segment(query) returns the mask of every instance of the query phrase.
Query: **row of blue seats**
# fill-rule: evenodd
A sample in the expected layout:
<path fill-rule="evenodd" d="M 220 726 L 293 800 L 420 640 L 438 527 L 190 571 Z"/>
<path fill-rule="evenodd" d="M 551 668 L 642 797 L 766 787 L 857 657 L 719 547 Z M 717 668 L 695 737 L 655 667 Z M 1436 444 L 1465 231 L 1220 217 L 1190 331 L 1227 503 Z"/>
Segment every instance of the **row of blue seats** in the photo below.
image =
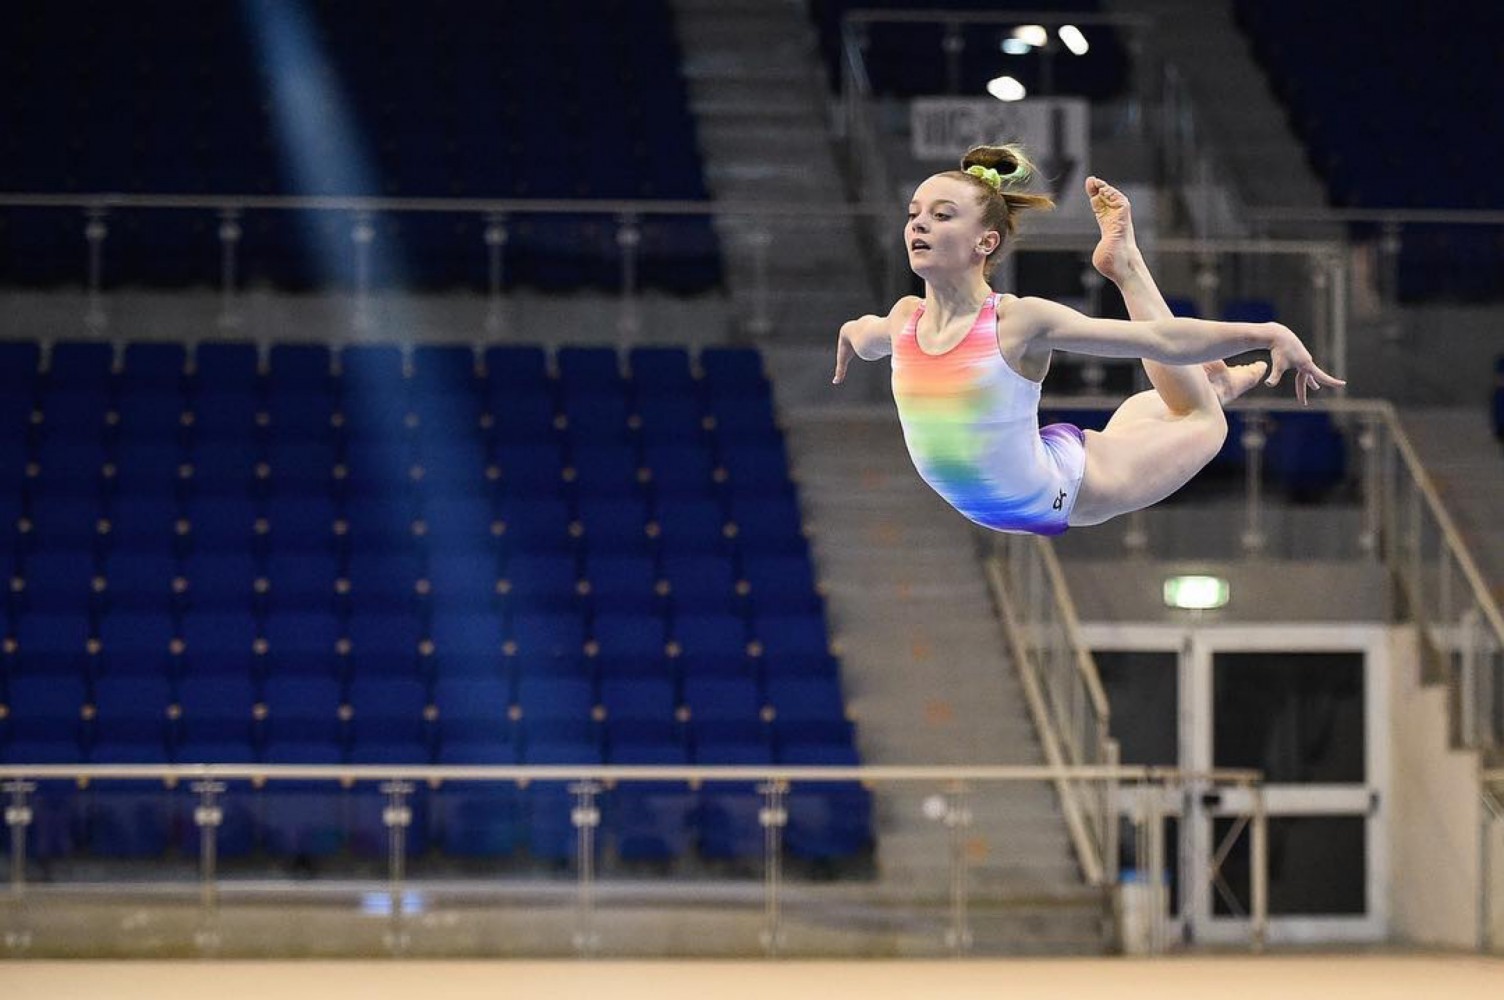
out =
<path fill-rule="evenodd" d="M 571 819 L 575 798 L 565 783 L 536 781 L 524 789 L 506 783 L 447 783 L 434 790 L 417 783 L 406 800 L 413 814 L 405 835 L 408 857 L 518 859 L 563 863 L 575 859 L 579 837 Z M 598 858 L 609 850 L 624 861 L 667 861 L 694 856 L 707 861 L 757 861 L 763 857 L 764 835 L 758 816 L 765 799 L 750 783 L 711 782 L 694 790 L 681 783 L 626 783 L 600 795 L 601 822 L 595 843 Z M 382 816 L 388 801 L 378 782 L 362 782 L 349 789 L 305 783 L 275 783 L 259 789 L 232 780 L 222 801 L 222 823 L 215 832 L 220 857 L 327 858 L 346 853 L 357 858 L 386 858 L 389 840 Z M 28 856 L 47 860 L 77 856 L 152 858 L 170 854 L 196 856 L 200 838 L 192 816 L 199 799 L 190 789 L 101 781 L 82 791 L 62 782 L 43 782 L 35 796 L 34 822 L 27 830 Z M 790 857 L 811 860 L 854 858 L 872 851 L 872 797 L 855 783 L 796 783 L 788 796 L 784 845 Z M 801 754 L 811 763 L 847 765 L 852 757 L 838 753 Z M 771 758 L 735 760 L 754 766 L 772 764 Z M 712 765 L 732 762 L 702 756 L 693 763 Z M 9 838 L 0 838 L 0 857 L 9 853 Z"/>
<path fill-rule="evenodd" d="M 190 347 L 178 342 L 131 341 L 126 343 L 62 340 L 51 344 L 44 361 L 40 343 L 32 340 L 0 341 L 0 386 L 12 391 L 40 384 L 113 391 L 118 381 L 121 389 L 176 388 L 192 394 L 206 390 L 273 395 L 286 391 L 339 393 L 341 386 L 407 384 L 418 397 L 433 391 L 524 389 L 539 391 L 589 389 L 607 392 L 631 391 L 639 397 L 706 391 L 707 396 L 768 396 L 770 391 L 760 352 L 752 348 L 704 347 L 694 355 L 680 347 L 636 347 L 624 352 L 605 346 L 565 345 L 551 353 L 538 345 L 493 345 L 480 352 L 467 345 L 415 345 L 408 351 L 395 344 L 352 344 L 337 348 L 315 343 L 274 343 L 264 353 L 249 341 L 204 341 Z"/>
<path fill-rule="evenodd" d="M 357 607 L 412 607 L 417 596 L 450 606 L 485 606 L 505 597 L 512 606 L 571 605 L 588 596 L 593 606 L 627 609 L 668 602 L 678 609 L 720 610 L 739 598 L 762 610 L 804 608 L 808 603 L 812 570 L 805 547 L 793 542 L 783 552 L 751 547 L 739 553 L 644 552 L 507 552 L 503 558 L 481 546 L 421 551 L 357 545 L 346 552 L 324 548 L 275 549 L 264 557 L 253 548 L 205 548 L 183 554 L 124 546 L 102 553 L 86 548 L 42 545 L 23 553 L 0 549 L 0 577 L 8 583 L 12 601 L 40 609 L 99 607 L 108 609 L 235 608 L 297 600 L 318 600 L 327 605 L 342 599 Z"/>
<path fill-rule="evenodd" d="M 387 11 L 320 9 L 309 21 L 315 48 L 348 100 L 343 129 L 326 130 L 298 150 L 316 168 L 301 170 L 285 153 L 268 59 L 254 39 L 263 17 L 296 32 L 294 11 L 274 9 L 247 21 L 233 11 L 187 11 L 147 32 L 133 19 L 108 32 L 109 12 L 65 2 L 18 21 L 0 42 L 0 63 L 9 67 L 15 129 L 33 140 L 0 156 L 0 189 L 48 192 L 212 193 L 704 200 L 708 198 L 670 14 L 660 5 L 602 6 L 588 18 L 531 17 L 518 8 L 431 10 L 418 31 Z M 105 254 L 107 280 L 166 286 L 212 283 L 218 278 L 218 220 L 213 213 L 124 213 L 113 217 Z M 350 219 L 266 213 L 243 221 L 241 279 L 291 288 L 352 285 L 356 267 L 349 239 Z M 483 219 L 419 218 L 379 221 L 370 277 L 377 286 L 485 287 L 488 278 Z M 506 283 L 555 290 L 618 287 L 622 266 L 613 224 L 561 218 L 516 224 L 504 252 Z M 80 238 L 75 211 L 15 209 L 0 223 L 0 272 L 10 282 L 53 284 L 79 281 Z M 719 243 L 707 219 L 648 220 L 643 226 L 637 277 L 646 286 L 683 294 L 701 293 L 720 284 Z M 603 148 L 611 150 L 610 169 L 588 169 Z M 355 156 L 351 170 L 321 169 Z M 42 50 L 62 57 L 36 60 Z"/>
<path fill-rule="evenodd" d="M 459 224 L 417 218 L 375 223 L 377 236 L 363 272 L 351 239 L 352 220 L 296 211 L 260 213 L 243 221 L 236 251 L 238 285 L 298 291 L 325 287 L 354 288 L 362 279 L 372 288 L 458 289 L 483 290 L 491 286 L 491 259 L 482 218 Z M 613 293 L 622 289 L 625 262 L 616 224 L 598 221 L 542 220 L 513 223 L 501 255 L 501 287 L 560 292 L 590 289 Z M 218 211 L 194 220 L 157 212 L 139 220 L 115 219 L 101 248 L 102 278 L 106 288 L 119 284 L 170 287 L 217 285 L 222 275 Z M 77 285 L 86 278 L 87 245 L 77 209 L 6 208 L 0 212 L 0 273 L 8 285 L 43 286 Z M 720 242 L 708 218 L 643 221 L 633 255 L 637 287 L 682 295 L 700 294 L 721 287 Z M 607 192 L 520 181 L 507 193 L 444 190 L 443 196 L 542 198 L 607 197 Z M 640 184 L 632 196 L 683 201 L 685 197 L 655 184 Z"/>
<path fill-rule="evenodd" d="M 1366 5 L 1357 17 L 1286 0 L 1275 2 L 1240 0 L 1235 6 L 1238 20 L 1307 148 L 1308 160 L 1325 181 L 1333 204 L 1357 209 L 1496 209 L 1502 203 L 1489 167 L 1492 158 L 1476 151 L 1476 109 L 1504 97 L 1497 76 L 1480 68 L 1492 64 L 1492 28 L 1498 13 L 1485 5 L 1469 5 L 1464 16 L 1450 5 L 1418 5 L 1386 0 Z M 1397 288 L 1402 301 L 1494 301 L 1500 295 L 1495 275 L 1500 243 L 1497 227 L 1408 226 L 1403 230 Z M 1429 62 L 1421 83 L 1393 69 L 1411 60 L 1414 39 L 1439 35 L 1453 40 L 1446 59 Z M 1395 119 L 1410 122 L 1415 132 L 1404 142 L 1392 142 L 1388 128 Z M 1417 147 L 1428 150 L 1426 171 L 1415 170 Z M 1356 237 L 1372 238 L 1371 225 L 1353 226 Z M 1338 34 L 1352 41 L 1336 47 L 1326 41 Z"/>
<path fill-rule="evenodd" d="M 675 660 L 712 669 L 737 670 L 759 657 L 792 669 L 825 661 L 830 653 L 821 608 L 807 604 L 796 610 L 774 604 L 744 617 L 725 610 L 686 611 L 671 618 L 651 611 L 606 611 L 587 617 L 579 607 L 523 607 L 506 614 L 485 609 L 483 594 L 460 594 L 460 606 L 437 605 L 431 616 L 391 609 L 360 609 L 346 617 L 311 596 L 257 617 L 248 595 L 238 595 L 241 607 L 189 608 L 178 618 L 166 610 L 119 610 L 95 616 L 82 607 L 53 607 L 19 615 L 4 644 L 7 659 L 20 671 L 84 670 L 94 658 L 117 670 L 164 670 L 174 656 L 223 657 L 232 670 L 254 654 L 285 665 L 331 670 L 340 658 L 355 653 L 368 671 L 416 673 L 421 661 L 432 659 L 451 666 L 451 656 L 473 656 L 483 669 L 495 669 L 501 656 L 593 664 L 627 673 L 648 673 Z"/>

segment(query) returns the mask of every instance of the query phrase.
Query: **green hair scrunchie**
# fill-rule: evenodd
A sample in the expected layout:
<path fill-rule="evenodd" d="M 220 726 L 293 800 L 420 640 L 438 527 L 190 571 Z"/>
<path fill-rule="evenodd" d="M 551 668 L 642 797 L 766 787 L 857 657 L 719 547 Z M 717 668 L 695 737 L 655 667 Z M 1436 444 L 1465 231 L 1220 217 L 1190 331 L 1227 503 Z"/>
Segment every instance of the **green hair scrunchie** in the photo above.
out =
<path fill-rule="evenodd" d="M 973 165 L 965 170 L 966 174 L 976 177 L 984 182 L 995 191 L 1000 191 L 1003 179 L 996 169 L 979 165 Z"/>

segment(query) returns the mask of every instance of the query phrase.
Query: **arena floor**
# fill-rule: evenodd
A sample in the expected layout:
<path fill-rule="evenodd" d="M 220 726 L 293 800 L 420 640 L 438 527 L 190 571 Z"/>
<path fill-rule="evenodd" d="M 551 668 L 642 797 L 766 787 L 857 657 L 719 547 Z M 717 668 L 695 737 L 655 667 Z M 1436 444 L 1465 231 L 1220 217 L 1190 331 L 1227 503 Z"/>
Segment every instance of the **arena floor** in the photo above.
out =
<path fill-rule="evenodd" d="M 1221 1000 L 1360 997 L 1366 1000 L 1431 997 L 1465 1000 L 1504 997 L 1504 959 L 1472 956 L 1335 956 L 1326 954 L 1296 957 L 1197 957 L 1161 959 L 997 960 L 918 962 L 866 961 L 497 962 L 361 961 L 339 962 L 199 962 L 36 961 L 0 962 L 0 993 L 10 1000 L 112 997 L 123 1000 L 208 996 L 229 1000 L 359 997 L 363 1000 L 443 1000 L 505 996 L 679 1000 L 762 998 L 895 998 L 940 997 L 946 1000 L 1049 997 L 1173 1000 L 1214 996 Z"/>

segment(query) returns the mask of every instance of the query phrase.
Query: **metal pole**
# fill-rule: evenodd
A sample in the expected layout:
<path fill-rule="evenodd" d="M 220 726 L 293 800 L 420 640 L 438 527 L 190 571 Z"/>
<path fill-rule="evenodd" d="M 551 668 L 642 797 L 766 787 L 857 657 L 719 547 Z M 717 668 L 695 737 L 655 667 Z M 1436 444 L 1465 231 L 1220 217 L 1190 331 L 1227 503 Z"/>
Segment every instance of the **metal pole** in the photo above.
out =
<path fill-rule="evenodd" d="M 1263 952 L 1267 941 L 1268 923 L 1268 867 L 1269 861 L 1267 812 L 1263 785 L 1257 785 L 1252 788 L 1253 816 L 1250 837 L 1251 949 L 1257 953 Z"/>
<path fill-rule="evenodd" d="M 1362 419 L 1362 425 L 1357 441 L 1362 456 L 1363 472 L 1363 505 L 1362 522 L 1358 544 L 1360 551 L 1371 557 L 1377 555 L 1380 533 L 1381 489 L 1378 418 L 1371 415 L 1365 415 Z"/>
<path fill-rule="evenodd" d="M 616 236 L 616 241 L 622 253 L 621 272 L 621 301 L 618 330 L 624 341 L 634 337 L 640 330 L 637 297 L 637 262 L 638 248 L 641 242 L 641 232 L 636 215 L 625 214 L 618 217 L 619 226 Z"/>
<path fill-rule="evenodd" d="M 25 921 L 25 899 L 26 831 L 33 821 L 33 813 L 27 802 L 27 795 L 36 789 L 35 783 L 23 780 L 12 780 L 2 787 L 10 793 L 10 802 L 3 813 L 10 832 L 11 857 L 9 919 L 4 936 L 4 945 L 8 952 L 17 953 L 26 951 L 31 943 L 31 932 Z"/>
<path fill-rule="evenodd" d="M 218 885 L 217 880 L 217 831 L 223 821 L 223 813 L 216 798 L 226 790 L 225 782 L 206 780 L 192 783 L 191 790 L 199 794 L 199 803 L 194 811 L 193 819 L 200 832 L 201 913 L 199 926 L 194 935 L 195 943 L 201 953 L 211 953 L 217 951 L 221 943 Z"/>
<path fill-rule="evenodd" d="M 1339 378 L 1346 378 L 1348 370 L 1348 340 L 1347 319 L 1348 309 L 1347 298 L 1349 285 L 1346 259 L 1338 255 L 1330 255 L 1327 260 L 1331 272 L 1330 289 L 1332 316 L 1332 373 Z"/>
<path fill-rule="evenodd" d="M 1330 324 L 1331 316 L 1331 272 L 1325 255 L 1314 255 L 1308 258 L 1312 291 L 1311 332 L 1311 342 L 1318 347 L 1317 357 L 1334 358 Z"/>
<path fill-rule="evenodd" d="M 356 297 L 354 323 L 354 328 L 361 332 L 368 330 L 370 325 L 369 302 L 370 280 L 370 255 L 375 233 L 370 214 L 366 212 L 357 212 L 351 234 L 355 250 L 356 280 Z"/>
<path fill-rule="evenodd" d="M 509 238 L 506 215 L 499 213 L 487 214 L 483 235 L 484 242 L 487 249 L 487 316 L 485 325 L 486 331 L 491 337 L 498 337 L 505 332 L 504 302 L 502 292 L 504 281 L 504 251 Z"/>
<path fill-rule="evenodd" d="M 237 266 L 237 255 L 238 245 L 243 233 L 239 220 L 239 209 L 227 208 L 220 210 L 218 233 L 221 249 L 221 307 L 218 325 L 222 328 L 232 328 L 239 325 L 239 318 L 236 312 Z"/>
<path fill-rule="evenodd" d="M 1398 303 L 1398 268 L 1399 255 L 1402 245 L 1401 224 L 1387 221 L 1383 224 L 1380 242 L 1380 263 L 1381 295 L 1385 309 L 1384 337 L 1391 343 L 1397 342 L 1403 337 L 1403 326 Z"/>
<path fill-rule="evenodd" d="M 1244 552 L 1255 555 L 1263 551 L 1266 540 L 1261 524 L 1262 514 L 1262 468 L 1267 438 L 1263 430 L 1264 416 L 1256 411 L 1250 411 L 1245 420 L 1242 442 L 1247 456 L 1245 482 L 1246 515 L 1244 532 L 1241 540 Z"/>
<path fill-rule="evenodd" d="M 955 782 L 948 788 L 944 821 L 949 831 L 950 873 L 950 925 L 944 938 L 952 956 L 960 957 L 970 950 L 973 940 L 968 918 L 966 835 L 973 822 L 973 815 L 969 807 L 969 792 L 964 782 Z"/>
<path fill-rule="evenodd" d="M 390 954 L 401 955 L 407 951 L 410 941 L 405 919 L 404 890 L 407 831 L 412 821 L 411 809 L 406 802 L 406 796 L 413 791 L 413 784 L 402 781 L 394 781 L 381 784 L 380 789 L 388 797 L 382 818 L 388 832 L 390 924 L 385 943 Z"/>
<path fill-rule="evenodd" d="M 966 44 L 958 22 L 949 22 L 946 26 L 942 44 L 942 50 L 946 59 L 947 82 L 948 94 L 959 94 L 961 89 L 961 56 Z"/>
<path fill-rule="evenodd" d="M 764 797 L 764 803 L 759 813 L 759 822 L 764 831 L 765 871 L 764 922 L 759 938 L 766 955 L 775 958 L 780 952 L 784 937 L 781 922 L 781 901 L 780 897 L 782 850 L 782 836 L 788 820 L 786 800 L 789 787 L 786 781 L 771 781 L 757 786 Z"/>
<path fill-rule="evenodd" d="M 1168 934 L 1166 923 L 1168 898 L 1165 889 L 1165 852 L 1162 805 L 1158 794 L 1151 787 L 1146 811 L 1147 875 L 1149 883 L 1147 896 L 1150 908 L 1149 923 L 1149 954 L 1162 955 L 1166 949 Z"/>
<path fill-rule="evenodd" d="M 747 241 L 753 253 L 753 305 L 751 317 L 747 324 L 748 332 L 758 338 L 766 336 L 772 328 L 769 310 L 769 289 L 768 256 L 773 237 L 767 230 L 758 228 L 748 234 Z"/>
<path fill-rule="evenodd" d="M 586 781 L 569 785 L 569 791 L 575 795 L 575 803 L 571 813 L 571 821 L 577 831 L 578 894 L 576 928 L 573 941 L 577 953 L 584 957 L 594 955 L 599 945 L 599 937 L 595 925 L 594 879 L 595 832 L 600 822 L 600 812 L 595 803 L 595 797 L 602 787 L 594 782 Z"/>
<path fill-rule="evenodd" d="M 86 324 L 93 330 L 98 331 L 106 325 L 107 318 L 102 306 L 102 245 L 108 234 L 107 209 L 91 208 L 86 211 L 86 223 L 84 233 L 88 244 L 87 255 L 87 299 Z"/>

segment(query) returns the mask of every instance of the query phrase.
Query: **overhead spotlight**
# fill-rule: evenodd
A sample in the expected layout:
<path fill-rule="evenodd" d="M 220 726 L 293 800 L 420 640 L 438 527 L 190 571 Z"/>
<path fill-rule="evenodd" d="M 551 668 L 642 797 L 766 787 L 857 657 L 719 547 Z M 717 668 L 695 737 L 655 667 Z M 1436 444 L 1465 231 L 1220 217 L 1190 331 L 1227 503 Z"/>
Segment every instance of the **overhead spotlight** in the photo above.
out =
<path fill-rule="evenodd" d="M 1010 37 L 1001 40 L 1001 49 L 1003 53 L 1010 55 L 1025 55 L 1032 51 L 1033 46 L 1022 39 L 1015 37 Z"/>
<path fill-rule="evenodd" d="M 1164 602 L 1168 607 L 1192 610 L 1208 610 L 1226 606 L 1230 597 L 1230 586 L 1226 579 L 1214 576 L 1194 575 L 1168 577 L 1164 582 L 1163 591 Z"/>
<path fill-rule="evenodd" d="M 1021 41 L 1033 47 L 1042 47 L 1048 44 L 1049 38 L 1046 28 L 1042 25 L 1032 24 L 1018 26 L 1013 30 L 1012 37 Z"/>
<path fill-rule="evenodd" d="M 989 81 L 986 89 L 990 95 L 1002 101 L 1011 102 L 1023 99 L 1026 95 L 1026 90 L 1022 83 L 1010 76 L 1000 76 Z"/>
<path fill-rule="evenodd" d="M 1080 29 L 1072 24 L 1062 25 L 1058 30 L 1059 38 L 1074 55 L 1080 56 L 1086 54 L 1089 50 L 1089 44 Z"/>

